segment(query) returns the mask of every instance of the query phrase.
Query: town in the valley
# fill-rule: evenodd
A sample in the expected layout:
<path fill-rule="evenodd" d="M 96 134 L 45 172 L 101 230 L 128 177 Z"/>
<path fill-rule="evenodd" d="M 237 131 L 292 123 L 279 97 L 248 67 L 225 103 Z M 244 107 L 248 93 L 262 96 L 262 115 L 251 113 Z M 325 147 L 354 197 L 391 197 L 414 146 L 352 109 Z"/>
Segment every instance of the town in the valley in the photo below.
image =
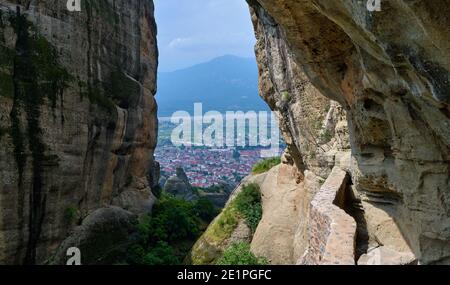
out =
<path fill-rule="evenodd" d="M 173 145 L 170 140 L 170 135 L 174 125 L 168 122 L 160 122 L 160 126 L 158 144 L 155 154 L 155 159 L 160 163 L 162 176 L 169 177 L 175 174 L 178 167 L 183 168 L 189 179 L 192 186 L 206 188 L 211 186 L 225 183 L 231 186 L 235 186 L 246 176 L 250 174 L 253 166 L 258 162 L 262 160 L 261 151 L 265 149 L 264 147 L 215 148 L 203 146 L 186 146 L 178 147 Z"/>

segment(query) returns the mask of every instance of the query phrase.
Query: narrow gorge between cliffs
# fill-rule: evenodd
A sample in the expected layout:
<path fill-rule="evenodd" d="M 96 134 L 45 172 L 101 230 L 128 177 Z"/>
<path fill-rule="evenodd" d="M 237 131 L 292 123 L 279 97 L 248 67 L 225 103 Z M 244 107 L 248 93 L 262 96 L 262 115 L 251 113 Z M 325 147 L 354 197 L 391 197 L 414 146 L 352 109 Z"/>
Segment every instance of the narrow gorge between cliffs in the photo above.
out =
<path fill-rule="evenodd" d="M 181 3 L 176 0 L 83 0 L 69 10 L 66 1 L 0 0 L 0 265 L 340 265 L 450 265 L 450 25 L 448 0 L 327 1 L 323 0 L 192 0 Z"/>

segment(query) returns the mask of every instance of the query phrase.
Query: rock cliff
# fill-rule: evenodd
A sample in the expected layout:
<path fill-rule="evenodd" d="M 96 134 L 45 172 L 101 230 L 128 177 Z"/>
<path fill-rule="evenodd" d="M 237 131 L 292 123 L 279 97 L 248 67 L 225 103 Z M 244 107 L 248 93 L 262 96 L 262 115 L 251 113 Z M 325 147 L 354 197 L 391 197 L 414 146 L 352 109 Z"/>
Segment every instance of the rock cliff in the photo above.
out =
<path fill-rule="evenodd" d="M 95 210 L 112 205 L 137 213 L 150 210 L 154 199 L 150 187 L 158 185 L 158 164 L 152 160 L 157 135 L 157 107 L 155 102 L 157 58 L 156 33 L 152 1 L 104 0 L 82 0 L 82 12 L 68 12 L 65 1 L 1 0 L 0 5 L 0 240 L 0 264 L 43 263 L 55 250 L 72 229 Z M 96 219 L 102 212 L 92 216 L 87 224 L 96 224 L 111 215 L 112 207 L 102 219 Z M 128 215 L 118 213 L 122 218 Z"/>
<path fill-rule="evenodd" d="M 449 88 L 450 72 L 450 39 L 449 24 L 450 1 L 402 0 L 382 1 L 382 12 L 370 12 L 364 1 L 290 0 L 248 0 L 258 41 L 256 51 L 260 69 L 260 93 L 280 118 L 282 131 L 287 142 L 289 155 L 298 171 L 297 178 L 301 184 L 309 172 L 323 182 L 336 166 L 350 175 L 342 206 L 358 225 L 354 260 L 377 247 L 379 254 L 399 252 L 397 257 L 382 257 L 378 260 L 399 260 L 403 263 L 410 263 L 415 259 L 422 264 L 450 263 L 450 186 L 449 181 L 450 127 Z M 307 229 L 309 223 L 318 223 L 309 215 L 318 211 L 311 202 L 315 194 L 306 197 L 299 206 L 303 212 L 297 235 L 293 242 L 299 244 L 296 263 L 308 260 L 315 232 Z M 321 264 L 323 251 L 313 263 Z M 316 193 L 320 187 L 309 190 Z"/>

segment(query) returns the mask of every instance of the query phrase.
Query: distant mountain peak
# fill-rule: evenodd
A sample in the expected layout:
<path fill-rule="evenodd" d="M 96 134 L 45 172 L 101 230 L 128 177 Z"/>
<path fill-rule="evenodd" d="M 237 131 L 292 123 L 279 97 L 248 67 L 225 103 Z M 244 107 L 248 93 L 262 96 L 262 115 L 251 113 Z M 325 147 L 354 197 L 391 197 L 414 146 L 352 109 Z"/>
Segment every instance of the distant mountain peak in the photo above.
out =
<path fill-rule="evenodd" d="M 205 112 L 213 110 L 222 112 L 229 111 L 268 110 L 266 103 L 258 96 L 258 70 L 255 58 L 246 58 L 233 55 L 225 55 L 215 58 L 207 62 L 202 63 L 186 68 L 170 72 L 163 72 L 158 74 L 158 92 L 156 97 L 159 107 L 159 116 L 169 116 L 178 110 L 192 112 L 194 103 L 202 102 Z"/>

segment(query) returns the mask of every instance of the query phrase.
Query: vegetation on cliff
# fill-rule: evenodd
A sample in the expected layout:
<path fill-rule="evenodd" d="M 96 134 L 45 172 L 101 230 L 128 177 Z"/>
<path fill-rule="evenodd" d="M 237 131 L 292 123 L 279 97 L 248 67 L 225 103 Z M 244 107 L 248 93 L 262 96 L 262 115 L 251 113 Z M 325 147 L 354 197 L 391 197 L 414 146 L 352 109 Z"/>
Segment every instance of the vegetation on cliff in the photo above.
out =
<path fill-rule="evenodd" d="M 228 238 L 236 227 L 240 219 L 244 219 L 247 224 L 254 232 L 262 216 L 262 210 L 259 186 L 256 184 L 243 185 L 242 191 L 237 196 L 223 211 L 209 229 L 209 233 L 214 240 L 220 241 Z"/>
<path fill-rule="evenodd" d="M 32 187 L 29 199 L 31 199 L 28 235 L 28 241 L 24 263 L 31 264 L 35 263 L 36 245 L 41 233 L 41 227 L 45 214 L 46 194 L 43 190 L 44 180 L 44 167 L 56 165 L 55 156 L 47 155 L 48 149 L 43 138 L 44 131 L 41 126 L 41 107 L 45 104 L 49 105 L 54 111 L 59 99 L 63 105 L 63 93 L 73 78 L 59 62 L 59 54 L 55 47 L 47 40 L 18 8 L 17 11 L 0 15 L 2 27 L 8 22 L 16 37 L 13 48 L 6 47 L 4 29 L 2 29 L 1 41 L 0 84 L 1 95 L 12 100 L 12 108 L 10 114 L 10 126 L 2 130 L 3 134 L 9 133 L 14 149 L 13 151 L 18 175 L 19 209 L 23 209 L 26 199 L 23 184 L 24 171 L 28 163 L 31 167 L 32 175 Z M 18 215 L 23 216 L 22 210 L 18 210 Z"/>
<path fill-rule="evenodd" d="M 181 264 L 197 238 L 199 237 L 206 226 L 213 218 L 216 214 L 215 209 L 208 200 L 201 199 L 196 202 L 191 202 L 176 198 L 167 194 L 163 194 L 160 201 L 156 204 L 151 215 L 143 216 L 137 226 L 137 233 L 130 246 L 126 258 L 126 263 L 133 265 L 174 265 Z"/>
<path fill-rule="evenodd" d="M 281 158 L 279 157 L 272 157 L 274 158 L 269 158 L 262 161 L 258 163 L 254 166 L 252 171 L 254 175 L 255 174 L 260 174 L 268 171 L 272 168 L 281 163 Z"/>
<path fill-rule="evenodd" d="M 249 184 L 244 186 L 242 191 L 236 198 L 234 202 L 236 208 L 240 214 L 244 217 L 247 224 L 251 229 L 254 233 L 262 217 L 262 213 L 261 196 L 259 185 L 255 184 Z"/>
<path fill-rule="evenodd" d="M 251 252 L 250 248 L 250 244 L 242 242 L 240 242 L 232 245 L 224 251 L 222 256 L 216 263 L 216 265 L 267 265 L 268 263 L 266 259 L 257 257 Z"/>
<path fill-rule="evenodd" d="M 250 183 L 242 186 L 241 190 L 234 199 L 230 201 L 209 227 L 193 248 L 189 256 L 193 264 L 209 264 L 213 263 L 221 257 L 223 252 L 227 250 L 228 245 L 228 241 L 238 226 L 240 222 L 244 222 L 253 233 L 254 233 L 262 217 L 262 210 L 260 189 L 258 184 Z M 232 256 L 235 249 L 230 249 Z"/>

